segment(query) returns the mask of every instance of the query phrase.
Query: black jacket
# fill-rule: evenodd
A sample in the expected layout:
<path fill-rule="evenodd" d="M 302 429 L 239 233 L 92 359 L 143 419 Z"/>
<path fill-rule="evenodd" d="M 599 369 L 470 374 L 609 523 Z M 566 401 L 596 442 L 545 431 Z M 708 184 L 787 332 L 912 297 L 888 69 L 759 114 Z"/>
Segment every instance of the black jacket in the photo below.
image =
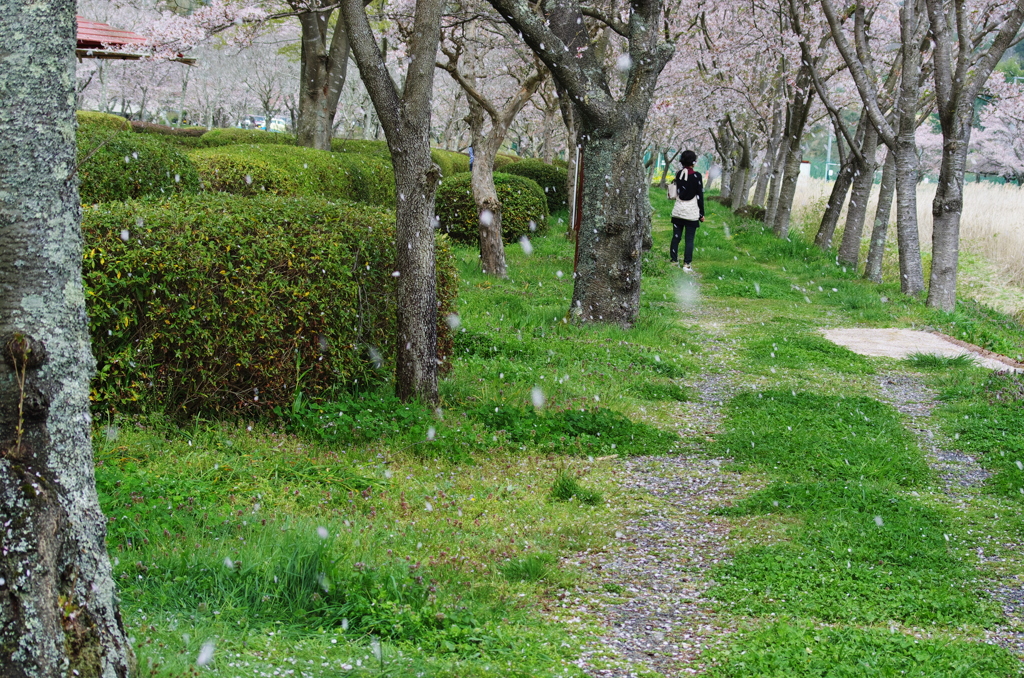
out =
<path fill-rule="evenodd" d="M 677 190 L 677 195 L 679 200 L 689 200 L 696 197 L 698 201 L 699 212 L 701 217 L 705 217 L 705 212 L 702 175 L 697 171 L 690 175 L 683 169 L 676 173 L 674 180 Z"/>

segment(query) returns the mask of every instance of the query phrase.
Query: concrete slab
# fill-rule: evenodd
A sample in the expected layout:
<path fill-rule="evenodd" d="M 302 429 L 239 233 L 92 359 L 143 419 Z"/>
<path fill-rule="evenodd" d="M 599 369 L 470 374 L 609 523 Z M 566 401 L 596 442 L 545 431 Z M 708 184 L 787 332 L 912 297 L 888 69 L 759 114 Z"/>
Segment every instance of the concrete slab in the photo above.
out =
<path fill-rule="evenodd" d="M 892 328 L 837 328 L 821 330 L 825 337 L 834 343 L 844 346 L 861 355 L 904 359 L 916 353 L 936 355 L 944 357 L 955 357 L 966 354 L 971 355 L 979 365 L 995 370 L 1006 371 L 1024 372 L 1021 365 L 1008 358 L 994 354 L 983 349 L 930 332 L 915 330 Z"/>

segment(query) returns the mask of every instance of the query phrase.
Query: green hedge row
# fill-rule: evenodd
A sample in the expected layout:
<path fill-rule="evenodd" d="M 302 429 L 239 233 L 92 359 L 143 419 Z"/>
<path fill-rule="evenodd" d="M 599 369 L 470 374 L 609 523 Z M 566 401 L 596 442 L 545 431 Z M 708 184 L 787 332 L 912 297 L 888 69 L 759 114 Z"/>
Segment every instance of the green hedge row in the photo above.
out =
<path fill-rule="evenodd" d="M 214 147 L 243 144 L 256 144 L 295 145 L 296 136 L 290 134 L 254 129 L 228 128 L 212 129 L 201 136 L 205 147 Z"/>
<path fill-rule="evenodd" d="M 79 129 L 77 156 L 80 200 L 85 204 L 131 199 L 154 195 L 168 196 L 183 193 L 196 193 L 200 187 L 199 175 L 194 164 L 182 152 L 151 135 L 141 135 L 128 131 L 117 131 L 107 125 L 89 125 Z"/>
<path fill-rule="evenodd" d="M 567 209 L 568 196 L 567 189 L 567 170 L 548 164 L 536 159 L 524 159 L 518 162 L 508 165 L 503 171 L 508 174 L 513 174 L 526 177 L 536 182 L 544 192 L 550 213 Z"/>
<path fill-rule="evenodd" d="M 395 321 L 393 262 L 394 215 L 383 210 L 322 200 L 204 194 L 157 202 L 139 201 L 107 203 L 83 211 L 85 243 L 84 272 L 90 327 L 98 368 L 91 395 L 97 410 L 126 412 L 159 409 L 173 415 L 239 415 L 265 413 L 277 406 L 288 407 L 299 390 L 314 401 L 338 387 L 356 388 L 390 379 L 394 369 Z M 453 345 L 445 318 L 454 308 L 457 280 L 454 259 L 443 235 L 438 238 L 439 358 L 446 359 Z"/>
<path fill-rule="evenodd" d="M 505 242 L 518 241 L 522 236 L 545 232 L 547 228 L 547 202 L 543 191 L 537 183 L 524 177 L 501 173 L 494 173 L 494 182 L 498 198 L 502 205 L 502 235 Z M 471 173 L 465 172 L 443 179 L 436 198 L 436 213 L 441 225 L 441 230 L 449 234 L 453 240 L 468 244 L 478 244 L 478 229 L 479 219 L 471 188 Z"/>
<path fill-rule="evenodd" d="M 390 160 L 376 156 L 327 153 L 309 148 L 279 145 L 233 145 L 215 148 L 194 150 L 190 154 L 206 187 L 211 190 L 242 195 L 270 194 L 293 197 L 321 197 L 334 200 L 344 199 L 393 208 L 395 201 L 395 187 Z"/>

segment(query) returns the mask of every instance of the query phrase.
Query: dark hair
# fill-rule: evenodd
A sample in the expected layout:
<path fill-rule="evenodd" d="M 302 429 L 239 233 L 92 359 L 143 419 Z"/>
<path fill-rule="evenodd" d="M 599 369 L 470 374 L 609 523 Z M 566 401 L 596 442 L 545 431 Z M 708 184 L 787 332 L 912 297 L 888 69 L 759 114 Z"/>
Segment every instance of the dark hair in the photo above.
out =
<path fill-rule="evenodd" d="M 685 150 L 681 155 L 680 161 L 683 167 L 691 167 L 695 164 L 697 159 L 697 155 L 694 151 L 690 150 Z"/>

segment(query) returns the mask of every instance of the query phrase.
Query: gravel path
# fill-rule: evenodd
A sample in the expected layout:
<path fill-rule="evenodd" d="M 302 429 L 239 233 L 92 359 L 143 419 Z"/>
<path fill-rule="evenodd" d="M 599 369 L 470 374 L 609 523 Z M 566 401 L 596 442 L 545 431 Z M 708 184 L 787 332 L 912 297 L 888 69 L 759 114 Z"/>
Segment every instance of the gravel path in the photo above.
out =
<path fill-rule="evenodd" d="M 975 458 L 956 449 L 953 441 L 932 430 L 929 418 L 937 403 L 935 392 L 923 384 L 920 378 L 910 375 L 885 375 L 878 379 L 881 394 L 880 399 L 891 404 L 907 418 L 909 429 L 915 433 L 930 465 L 936 472 L 940 480 L 940 489 L 949 499 L 952 507 L 963 509 L 982 505 L 995 511 L 1016 511 L 1016 507 L 1006 506 L 995 497 L 983 494 L 983 485 L 991 474 L 979 464 Z M 1005 623 L 999 627 L 985 631 L 986 640 L 1006 648 L 1020 656 L 1024 655 L 1024 587 L 1014 580 L 1004 577 L 996 570 L 987 573 L 989 577 L 983 584 L 984 589 L 995 603 L 1001 607 L 1006 617 Z M 990 535 L 971 535 L 983 544 L 976 549 L 980 563 L 997 566 L 1010 559 L 1019 563 L 1022 553 L 1020 543 L 997 543 Z M 1019 572 L 1024 568 L 1018 564 L 1013 570 Z"/>
<path fill-rule="evenodd" d="M 616 546 L 602 551 L 584 552 L 566 560 L 566 564 L 599 573 L 604 591 L 587 590 L 583 587 L 564 592 L 557 604 L 559 614 L 595 619 L 606 632 L 583 651 L 577 664 L 592 678 L 633 678 L 698 674 L 705 668 L 697 660 L 706 648 L 727 643 L 737 621 L 730 615 L 716 613 L 705 593 L 713 584 L 708 571 L 728 557 L 730 523 L 712 515 L 710 510 L 761 489 L 720 470 L 725 460 L 685 454 L 679 456 L 634 458 L 613 461 L 620 488 L 634 497 L 634 517 L 619 527 Z M 719 328 L 736 323 L 728 309 L 713 309 L 698 303 L 688 312 L 711 338 L 702 344 L 707 372 L 691 385 L 699 398 L 680 405 L 674 415 L 678 432 L 696 450 L 718 433 L 724 415 L 722 406 L 738 391 L 753 387 L 757 378 L 741 374 L 732 367 L 732 347 Z M 917 435 L 941 481 L 940 488 L 953 506 L 966 506 L 979 496 L 989 474 L 974 458 L 959 451 L 932 431 L 929 419 L 936 405 L 935 394 L 915 376 L 893 373 L 877 378 L 879 397 L 905 415 L 908 427 Z M 987 590 L 1008 616 L 1006 625 L 986 632 L 986 639 L 1024 656 L 1024 589 L 1009 581 L 992 579 Z M 1001 544 L 1002 552 L 1017 545 Z M 991 557 L 979 552 L 982 562 Z"/>
<path fill-rule="evenodd" d="M 619 547 L 599 552 L 586 552 L 566 562 L 584 569 L 601 571 L 601 580 L 620 594 L 577 590 L 567 594 L 560 604 L 564 612 L 595 616 L 607 631 L 598 643 L 584 649 L 578 665 L 595 678 L 631 678 L 655 674 L 670 676 L 698 673 L 702 667 L 695 661 L 708 645 L 725 643 L 733 629 L 732 622 L 713 611 L 705 593 L 712 584 L 708 576 L 709 569 L 727 557 L 729 522 L 711 515 L 711 510 L 759 488 L 741 485 L 736 476 L 721 472 L 721 464 L 729 460 L 684 454 L 678 456 L 630 458 L 616 461 L 615 471 L 620 487 L 640 501 L 636 517 L 622 525 L 617 535 Z M 677 431 L 686 440 L 704 441 L 718 433 L 723 416 L 723 406 L 741 386 L 741 375 L 730 367 L 732 346 L 722 339 L 717 328 L 723 319 L 702 305 L 691 310 L 711 338 L 703 342 L 701 358 L 708 369 L 696 382 L 689 384 L 699 395 L 693 402 L 681 403 L 674 414 Z"/>

